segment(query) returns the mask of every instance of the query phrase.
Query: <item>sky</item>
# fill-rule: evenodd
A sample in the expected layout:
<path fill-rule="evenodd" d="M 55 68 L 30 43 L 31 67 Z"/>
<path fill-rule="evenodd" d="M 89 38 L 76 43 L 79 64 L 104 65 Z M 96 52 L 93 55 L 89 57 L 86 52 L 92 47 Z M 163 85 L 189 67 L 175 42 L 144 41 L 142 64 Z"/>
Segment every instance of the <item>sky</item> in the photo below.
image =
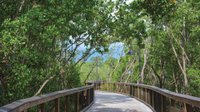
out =
<path fill-rule="evenodd" d="M 93 60 L 91 59 L 95 57 L 99 56 L 97 57 L 102 57 L 105 62 L 109 57 L 112 57 L 118 59 L 123 56 L 125 55 L 124 50 L 124 43 L 120 42 L 115 42 L 117 43 L 113 43 L 109 45 L 109 52 L 102 54 L 101 54 L 97 52 L 96 52 L 92 55 L 89 57 L 87 61 L 88 61 L 88 62 Z M 82 52 L 86 50 L 86 48 L 83 43 L 78 49 L 79 52 Z M 79 54 L 78 54 L 75 60 L 78 60 L 80 57 L 81 59 L 82 53 L 81 53 Z"/>

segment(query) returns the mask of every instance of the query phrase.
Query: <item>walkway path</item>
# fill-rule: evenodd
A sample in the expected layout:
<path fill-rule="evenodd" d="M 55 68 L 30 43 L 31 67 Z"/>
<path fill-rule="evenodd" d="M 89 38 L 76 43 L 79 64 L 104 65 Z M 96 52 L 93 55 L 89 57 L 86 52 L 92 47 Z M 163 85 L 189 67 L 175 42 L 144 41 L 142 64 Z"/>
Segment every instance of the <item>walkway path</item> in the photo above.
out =
<path fill-rule="evenodd" d="M 99 91 L 95 91 L 95 102 L 93 106 L 86 112 L 153 112 L 150 108 L 141 102 L 135 99 L 125 95 L 114 93 Z"/>

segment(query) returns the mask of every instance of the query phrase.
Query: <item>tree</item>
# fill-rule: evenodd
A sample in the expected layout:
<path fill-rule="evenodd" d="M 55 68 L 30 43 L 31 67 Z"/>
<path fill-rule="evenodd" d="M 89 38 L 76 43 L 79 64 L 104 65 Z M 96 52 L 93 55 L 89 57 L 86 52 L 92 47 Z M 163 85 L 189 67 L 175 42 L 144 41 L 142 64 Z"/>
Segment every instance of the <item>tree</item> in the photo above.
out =
<path fill-rule="evenodd" d="M 28 2 L 24 0 L 20 1 L 15 1 L 11 4 L 10 1 L 3 1 L 3 7 L 11 7 L 17 5 L 13 9 L 9 8 L 4 13 L 0 31 L 0 35 L 1 49 L 0 53 L 1 59 L 1 86 L 3 90 L 1 97 L 3 104 L 22 98 L 62 89 L 80 85 L 79 74 L 79 68 L 77 68 L 78 63 L 90 54 L 92 49 L 95 49 L 100 52 L 106 51 L 106 38 L 102 38 L 105 36 L 106 24 L 105 18 L 109 18 L 108 14 L 111 10 L 103 10 L 99 7 L 105 8 L 105 2 L 85 0 L 81 1 L 80 0 L 72 1 L 59 1 L 53 0 Z M 87 48 L 80 60 L 80 61 L 74 62 L 77 49 L 81 44 L 85 44 Z M 19 8 L 19 10 L 13 14 L 13 10 Z M 37 90 L 37 92 L 33 91 Z"/>

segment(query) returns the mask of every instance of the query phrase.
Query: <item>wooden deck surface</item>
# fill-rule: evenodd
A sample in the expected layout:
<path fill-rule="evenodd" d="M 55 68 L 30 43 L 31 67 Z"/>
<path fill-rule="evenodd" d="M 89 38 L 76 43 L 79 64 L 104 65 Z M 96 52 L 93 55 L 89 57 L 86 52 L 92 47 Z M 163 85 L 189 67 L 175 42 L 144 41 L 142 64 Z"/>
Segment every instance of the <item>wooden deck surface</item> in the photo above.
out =
<path fill-rule="evenodd" d="M 141 102 L 135 99 L 125 95 L 114 93 L 99 91 L 95 91 L 95 102 L 91 108 L 86 111 L 87 112 L 153 112 L 150 108 Z"/>

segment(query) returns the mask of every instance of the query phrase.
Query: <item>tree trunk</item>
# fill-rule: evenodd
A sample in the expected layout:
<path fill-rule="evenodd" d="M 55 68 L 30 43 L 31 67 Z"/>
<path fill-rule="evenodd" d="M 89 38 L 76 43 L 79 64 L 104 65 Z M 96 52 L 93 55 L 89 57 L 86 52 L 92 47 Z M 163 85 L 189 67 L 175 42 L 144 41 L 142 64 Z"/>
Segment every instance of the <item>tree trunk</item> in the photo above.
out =
<path fill-rule="evenodd" d="M 148 59 L 147 55 L 148 53 L 146 47 L 144 50 L 144 61 L 143 66 L 141 72 L 141 83 L 145 82 L 144 81 L 144 73 L 147 62 L 147 57 Z"/>
<path fill-rule="evenodd" d="M 178 92 L 178 89 L 177 78 L 175 74 L 175 70 L 173 70 L 173 77 L 175 88 L 175 92 L 179 93 Z"/>
<path fill-rule="evenodd" d="M 111 78 L 118 67 L 120 63 L 121 59 L 122 58 L 120 58 L 117 63 L 115 67 L 112 71 L 109 76 L 109 81 L 111 81 Z"/>
<path fill-rule="evenodd" d="M 86 82 L 91 74 L 95 67 L 95 65 L 93 65 L 92 69 L 90 71 L 87 75 L 85 81 L 84 79 L 84 84 L 86 84 Z"/>
<path fill-rule="evenodd" d="M 159 82 L 159 87 L 162 88 L 163 86 L 162 79 L 153 67 L 152 65 L 152 69 Z"/>
<path fill-rule="evenodd" d="M 136 58 L 135 58 L 131 61 L 130 62 L 128 66 L 126 66 L 126 68 L 122 75 L 120 79 L 120 83 L 121 82 L 124 80 L 125 76 L 128 71 L 129 69 L 130 71 L 130 69 L 136 61 Z"/>
<path fill-rule="evenodd" d="M 188 84 L 188 80 L 186 72 L 186 62 L 187 64 L 185 54 L 183 49 L 182 51 L 182 67 L 184 72 L 183 76 L 184 74 L 184 83 L 185 87 L 184 88 L 184 93 L 185 91 L 187 95 Z M 183 35 L 181 40 L 181 44 L 182 48 L 185 48 L 185 41 L 187 37 L 186 32 L 186 22 L 185 24 L 186 20 L 185 22 L 185 17 L 183 17 Z M 185 1 L 186 3 L 186 0 Z"/>
<path fill-rule="evenodd" d="M 141 73 L 140 75 L 141 71 L 141 55 L 140 57 L 141 53 L 140 48 L 138 48 L 138 57 L 139 69 L 138 67 L 139 71 L 139 75 L 138 73 L 139 77 L 139 78 L 137 82 L 140 83 L 142 82 L 140 82 L 141 80 Z"/>
<path fill-rule="evenodd" d="M 169 37 L 171 46 L 175 56 L 180 69 L 183 75 L 184 79 L 184 87 L 183 88 L 184 92 L 188 93 L 186 92 L 188 91 L 186 91 L 188 87 L 188 80 L 186 70 L 186 59 L 185 55 L 184 50 L 182 50 L 182 54 L 181 57 L 179 57 L 177 52 L 175 48 L 173 43 L 172 38 L 174 38 L 174 36 L 172 32 L 168 32 L 170 33 Z M 183 49 L 184 47 L 183 44 L 184 46 L 183 40 L 184 42 L 183 37 L 181 41 L 182 41 L 182 45 Z M 181 62 L 182 60 L 182 64 Z"/>

